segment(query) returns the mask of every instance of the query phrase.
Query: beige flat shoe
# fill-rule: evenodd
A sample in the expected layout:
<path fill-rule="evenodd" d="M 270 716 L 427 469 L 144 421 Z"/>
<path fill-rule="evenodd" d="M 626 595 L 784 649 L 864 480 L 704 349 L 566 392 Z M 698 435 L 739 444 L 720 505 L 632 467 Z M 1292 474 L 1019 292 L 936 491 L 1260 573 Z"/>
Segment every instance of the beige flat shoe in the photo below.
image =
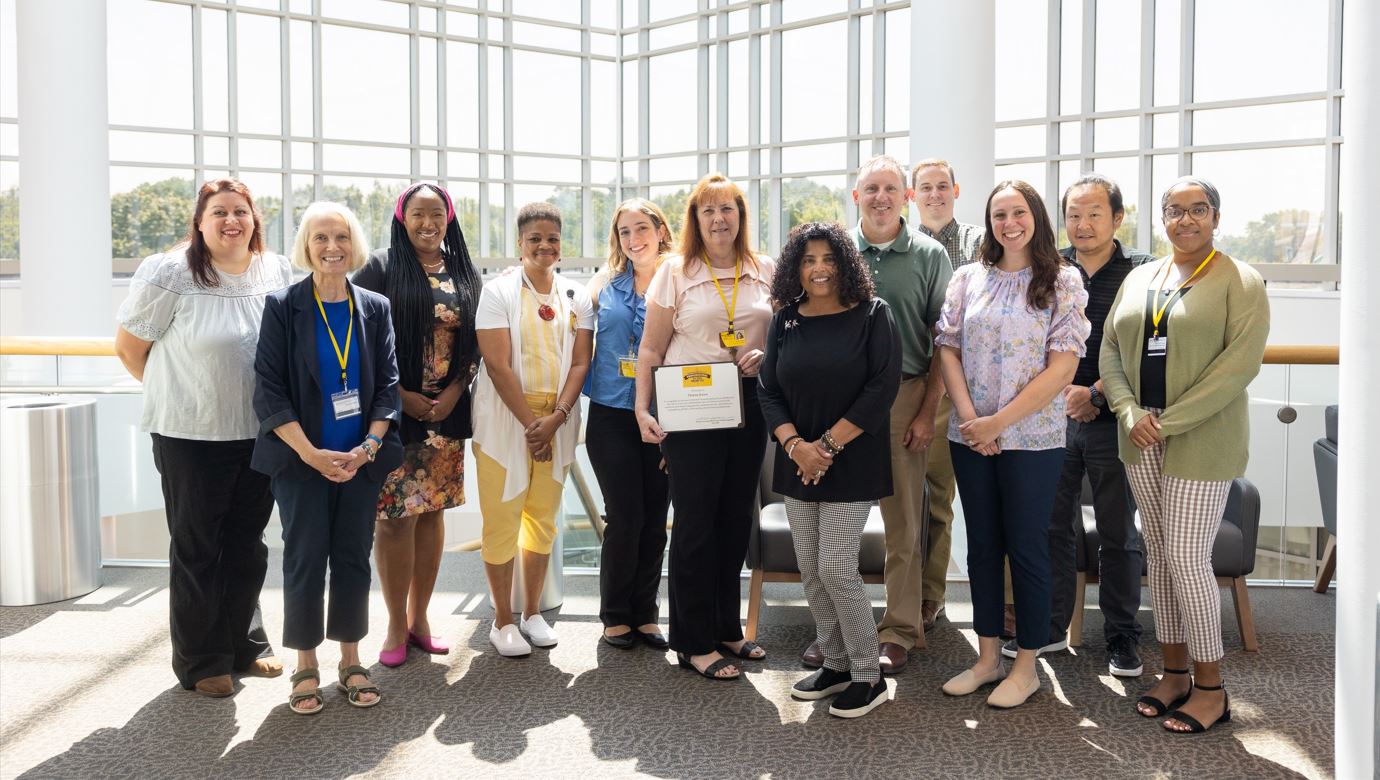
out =
<path fill-rule="evenodd" d="M 942 689 L 945 694 L 952 696 L 961 696 L 968 695 L 985 685 L 1002 680 L 1005 676 L 1005 671 L 1000 662 L 995 669 L 985 674 L 979 675 L 968 669 L 953 677 L 943 685 Z"/>
<path fill-rule="evenodd" d="M 1038 676 L 1031 678 L 1029 684 L 1023 687 L 1019 682 L 1009 677 L 999 685 L 987 699 L 987 704 L 992 707 L 1005 709 L 1017 707 L 1022 704 L 1032 695 L 1041 688 Z"/>
<path fill-rule="evenodd" d="M 226 674 L 204 678 L 196 682 L 194 688 L 197 694 L 214 698 L 221 698 L 231 696 L 234 692 L 234 686 L 230 675 Z"/>
<path fill-rule="evenodd" d="M 282 662 L 273 656 L 256 659 L 245 669 L 243 673 L 250 676 L 270 678 L 275 678 L 283 675 L 284 667 Z"/>

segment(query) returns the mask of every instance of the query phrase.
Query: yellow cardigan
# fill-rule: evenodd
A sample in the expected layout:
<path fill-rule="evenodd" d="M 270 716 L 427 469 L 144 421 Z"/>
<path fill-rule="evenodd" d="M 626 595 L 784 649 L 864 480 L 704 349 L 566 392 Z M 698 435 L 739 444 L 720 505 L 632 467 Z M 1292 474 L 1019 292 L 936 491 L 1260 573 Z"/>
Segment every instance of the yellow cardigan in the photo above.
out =
<path fill-rule="evenodd" d="M 1264 281 L 1255 269 L 1219 253 L 1210 268 L 1169 311 L 1169 347 L 1166 360 L 1166 403 L 1160 419 L 1166 446 L 1163 474 L 1189 480 L 1224 481 L 1243 475 L 1248 457 L 1249 427 L 1247 385 L 1258 374 L 1268 336 L 1270 312 Z M 1145 343 L 1146 295 L 1163 273 L 1167 259 L 1138 266 L 1125 278 L 1106 321 L 1099 362 L 1105 396 L 1118 421 L 1120 458 L 1127 464 L 1140 464 L 1140 451 L 1129 439 L 1129 430 L 1149 412 L 1140 406 L 1140 362 Z"/>

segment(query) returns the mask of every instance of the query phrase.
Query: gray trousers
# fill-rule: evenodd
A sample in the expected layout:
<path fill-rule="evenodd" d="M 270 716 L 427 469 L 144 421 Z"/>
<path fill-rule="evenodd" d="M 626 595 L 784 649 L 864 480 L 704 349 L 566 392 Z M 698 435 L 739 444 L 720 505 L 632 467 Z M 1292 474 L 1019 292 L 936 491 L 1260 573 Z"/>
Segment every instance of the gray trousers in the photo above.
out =
<path fill-rule="evenodd" d="M 871 508 L 871 502 L 806 502 L 786 497 L 785 503 L 803 586 L 817 628 L 817 641 L 825 658 L 824 666 L 835 671 L 849 671 L 853 681 L 875 683 L 880 679 L 878 638 L 871 605 L 858 566 L 860 539 Z"/>
<path fill-rule="evenodd" d="M 1069 626 L 1075 597 L 1076 577 L 1075 523 L 1082 523 L 1081 498 L 1085 473 L 1092 488 L 1094 514 L 1101 545 L 1096 563 L 1100 579 L 1099 604 L 1104 616 L 1104 636 L 1107 642 L 1124 635 L 1138 644 L 1141 631 L 1136 615 L 1139 610 L 1143 554 L 1140 538 L 1134 524 L 1134 508 L 1125 469 L 1118 456 L 1117 423 L 1100 421 L 1082 423 L 1069 419 L 1067 430 L 1065 459 L 1053 510 L 1049 533 L 1052 582 L 1051 640 L 1061 639 Z"/>

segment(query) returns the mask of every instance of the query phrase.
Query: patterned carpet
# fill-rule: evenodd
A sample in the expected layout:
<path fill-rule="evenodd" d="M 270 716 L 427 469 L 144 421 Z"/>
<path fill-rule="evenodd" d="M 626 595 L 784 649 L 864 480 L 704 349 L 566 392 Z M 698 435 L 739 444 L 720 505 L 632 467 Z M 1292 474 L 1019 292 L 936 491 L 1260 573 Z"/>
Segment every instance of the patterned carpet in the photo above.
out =
<path fill-rule="evenodd" d="M 166 570 L 109 569 L 104 588 L 82 599 L 39 607 L 0 609 L 0 778 L 384 777 L 599 778 L 1087 777 L 1263 778 L 1333 776 L 1333 598 L 1302 590 L 1252 588 L 1262 652 L 1244 654 L 1227 604 L 1223 620 L 1228 652 L 1225 669 L 1235 720 L 1202 736 L 1171 735 L 1134 713 L 1131 702 L 1154 682 L 1150 674 L 1126 684 L 1107 675 L 1096 609 L 1087 613 L 1086 650 L 1041 658 L 1043 689 L 1014 712 L 988 709 L 980 695 L 953 700 L 939 692 L 942 682 L 970 662 L 974 652 L 966 587 L 952 584 L 948 614 L 902 674 L 890 679 L 896 700 L 858 721 L 829 717 L 826 703 L 795 702 L 789 686 L 804 674 L 795 656 L 813 636 L 798 585 L 769 585 L 760 640 L 772 656 L 765 662 L 746 662 L 746 679 L 729 683 L 705 680 L 675 667 L 673 657 L 642 647 L 624 652 L 598 642 L 597 577 L 567 576 L 565 605 L 553 620 L 562 642 L 521 661 L 499 658 L 488 645 L 489 616 L 477 553 L 448 553 L 432 612 L 435 629 L 455 645 L 450 655 L 429 658 L 416 651 L 401 669 L 373 668 L 386 700 L 374 710 L 353 709 L 332 689 L 322 714 L 303 718 L 286 710 L 287 680 L 245 678 L 236 697 L 215 701 L 181 691 L 167 669 Z M 363 644 L 367 664 L 374 663 L 386 620 L 376 583 L 371 606 L 372 633 Z M 281 624 L 280 579 L 272 574 L 263 601 L 266 621 L 275 634 Z M 1158 669 L 1153 643 L 1146 643 L 1146 669 Z M 323 669 L 336 661 L 330 647 L 322 648 Z M 1140 616 L 1151 636 L 1149 611 Z"/>

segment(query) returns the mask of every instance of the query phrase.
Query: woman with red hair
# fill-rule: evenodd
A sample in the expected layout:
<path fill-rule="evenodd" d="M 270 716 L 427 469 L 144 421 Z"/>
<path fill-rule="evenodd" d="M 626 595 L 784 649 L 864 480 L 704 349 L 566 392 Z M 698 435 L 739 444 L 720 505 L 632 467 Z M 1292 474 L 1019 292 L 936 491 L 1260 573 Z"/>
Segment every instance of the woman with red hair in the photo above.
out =
<path fill-rule="evenodd" d="M 274 677 L 283 672 L 263 629 L 258 600 L 267 569 L 267 548 L 262 538 L 274 504 L 268 477 L 249 468 L 258 422 L 251 405 L 256 347 L 266 296 L 291 284 L 291 269 L 287 257 L 265 252 L 263 221 L 245 184 L 233 179 L 217 179 L 201 185 L 187 237 L 169 251 L 146 258 L 131 279 L 129 296 L 119 308 L 115 351 L 130 374 L 144 383 L 144 403 L 141 428 L 152 436 L 154 460 L 161 477 L 170 537 L 170 624 L 174 671 L 183 687 L 214 698 L 234 694 L 232 671 Z"/>

